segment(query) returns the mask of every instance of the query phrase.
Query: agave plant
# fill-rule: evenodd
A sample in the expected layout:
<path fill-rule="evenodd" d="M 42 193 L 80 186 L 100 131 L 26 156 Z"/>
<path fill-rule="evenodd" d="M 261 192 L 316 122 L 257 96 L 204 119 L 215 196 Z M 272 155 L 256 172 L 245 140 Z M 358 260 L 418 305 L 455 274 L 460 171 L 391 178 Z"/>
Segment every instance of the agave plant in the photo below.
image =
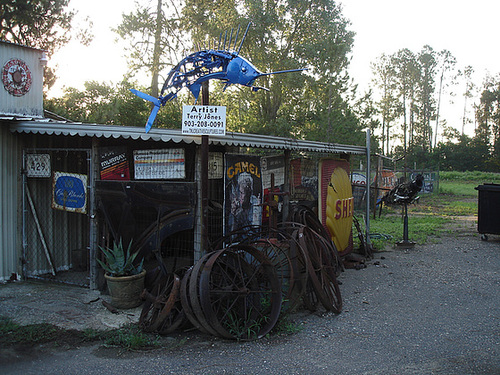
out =
<path fill-rule="evenodd" d="M 128 276 L 138 274 L 142 271 L 144 258 L 143 258 L 137 267 L 133 264 L 138 252 L 130 255 L 130 250 L 132 243 L 131 241 L 126 251 L 123 250 L 122 239 L 117 243 L 115 242 L 112 249 L 100 247 L 100 248 L 104 255 L 106 262 L 97 259 L 98 262 L 108 275 L 113 277 Z"/>

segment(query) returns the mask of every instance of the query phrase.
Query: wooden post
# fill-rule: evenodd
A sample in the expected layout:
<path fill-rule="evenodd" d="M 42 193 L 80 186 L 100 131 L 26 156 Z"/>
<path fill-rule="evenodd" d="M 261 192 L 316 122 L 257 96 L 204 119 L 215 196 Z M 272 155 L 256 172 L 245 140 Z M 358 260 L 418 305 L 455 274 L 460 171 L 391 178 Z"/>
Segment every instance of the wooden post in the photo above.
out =
<path fill-rule="evenodd" d="M 201 201 L 202 207 L 201 211 L 202 217 L 201 249 L 203 254 L 208 251 L 208 168 L 209 146 L 209 135 L 202 135 L 201 154 L 201 195 L 202 199 Z M 209 105 L 209 81 L 202 82 L 202 105 Z"/>

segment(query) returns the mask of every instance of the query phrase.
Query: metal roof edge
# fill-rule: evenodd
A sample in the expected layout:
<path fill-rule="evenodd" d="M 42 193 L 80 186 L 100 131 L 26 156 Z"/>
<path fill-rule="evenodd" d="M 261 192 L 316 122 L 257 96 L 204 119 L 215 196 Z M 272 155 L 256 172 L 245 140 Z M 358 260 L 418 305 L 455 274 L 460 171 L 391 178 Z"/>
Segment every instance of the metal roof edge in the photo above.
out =
<path fill-rule="evenodd" d="M 143 127 L 135 127 L 111 125 L 59 122 L 61 121 L 22 121 L 10 122 L 10 128 L 12 132 L 36 134 L 82 136 L 105 138 L 120 138 L 138 140 L 136 139 L 181 143 L 179 142 L 201 144 L 201 136 L 183 135 L 180 129 L 169 129 L 153 128 L 146 134 Z M 295 139 L 275 136 L 226 132 L 226 136 L 218 135 L 211 135 L 208 141 L 212 144 L 228 145 L 245 147 L 266 148 L 327 153 L 366 154 L 366 146 L 347 145 Z"/>

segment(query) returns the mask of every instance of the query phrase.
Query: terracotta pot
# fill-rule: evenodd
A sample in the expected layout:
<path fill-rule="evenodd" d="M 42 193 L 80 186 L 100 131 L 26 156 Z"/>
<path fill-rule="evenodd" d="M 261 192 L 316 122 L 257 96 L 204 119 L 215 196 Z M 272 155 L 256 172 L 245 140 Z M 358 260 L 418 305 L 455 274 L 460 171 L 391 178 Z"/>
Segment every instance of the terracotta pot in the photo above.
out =
<path fill-rule="evenodd" d="M 111 303 L 115 308 L 125 309 L 137 307 L 143 302 L 140 297 L 140 295 L 144 288 L 144 278 L 146 274 L 146 270 L 143 270 L 142 272 L 136 275 L 129 276 L 113 277 L 105 274 L 105 278 L 107 282 L 108 289 L 111 297 Z"/>

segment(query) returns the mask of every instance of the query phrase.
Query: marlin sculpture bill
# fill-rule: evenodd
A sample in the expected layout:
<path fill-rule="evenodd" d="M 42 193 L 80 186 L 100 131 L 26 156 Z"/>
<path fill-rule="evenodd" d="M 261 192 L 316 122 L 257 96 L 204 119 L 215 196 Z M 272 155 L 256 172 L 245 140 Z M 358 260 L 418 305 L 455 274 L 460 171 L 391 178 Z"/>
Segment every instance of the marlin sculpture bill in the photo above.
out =
<path fill-rule="evenodd" d="M 268 75 L 302 71 L 308 68 L 304 68 L 264 73 L 260 72 L 253 64 L 239 54 L 251 24 L 249 23 L 239 45 L 238 49 L 236 49 L 240 28 L 238 28 L 233 42 L 232 37 L 233 31 L 231 31 L 228 41 L 226 32 L 222 46 L 222 33 L 217 46 L 202 49 L 189 55 L 179 62 L 169 73 L 158 98 L 149 95 L 134 89 L 129 90 L 134 94 L 143 99 L 152 102 L 154 106 L 147 121 L 145 129 L 146 133 L 151 129 L 159 109 L 168 102 L 176 98 L 178 93 L 183 87 L 187 87 L 195 98 L 195 104 L 199 96 L 203 82 L 214 79 L 226 82 L 223 91 L 230 85 L 235 84 L 250 87 L 253 91 L 270 90 L 264 87 L 254 86 L 254 82 L 257 78 Z M 234 42 L 234 47 L 230 50 Z M 228 46 L 226 50 L 226 41 Z"/>

